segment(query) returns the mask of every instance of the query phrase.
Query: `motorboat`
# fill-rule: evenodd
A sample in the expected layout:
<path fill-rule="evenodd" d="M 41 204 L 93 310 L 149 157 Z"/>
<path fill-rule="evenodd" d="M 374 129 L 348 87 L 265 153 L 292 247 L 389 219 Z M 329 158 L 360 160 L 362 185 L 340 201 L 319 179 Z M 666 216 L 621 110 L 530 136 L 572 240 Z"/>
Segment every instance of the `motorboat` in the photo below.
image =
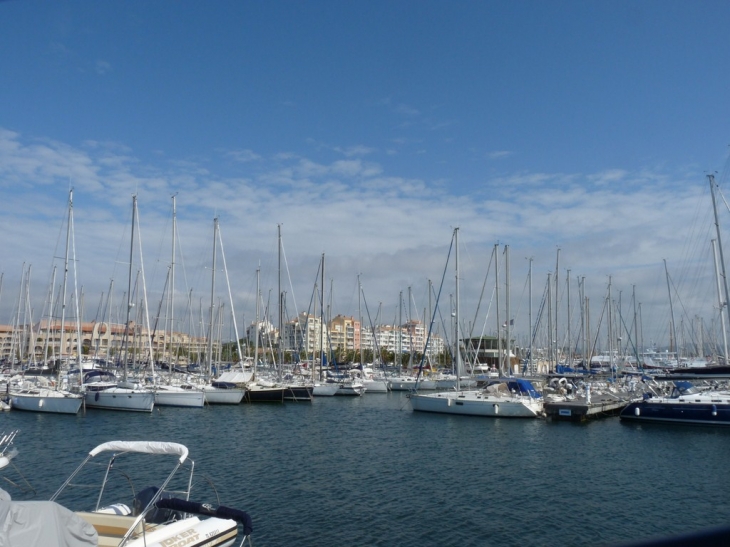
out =
<path fill-rule="evenodd" d="M 237 541 L 240 526 L 242 530 L 241 545 L 250 540 L 252 525 L 250 516 L 242 510 L 196 502 L 190 499 L 193 482 L 194 463 L 188 459 L 188 449 L 184 445 L 171 442 L 139 441 L 111 441 L 99 445 L 90 452 L 50 499 L 67 507 L 67 501 L 82 506 L 73 514 L 94 527 L 98 537 L 98 545 L 104 547 L 230 547 Z M 129 498 L 121 499 L 122 494 L 132 484 L 135 474 L 149 480 L 152 475 L 157 475 L 160 483 L 129 494 Z M 92 484 L 99 484 L 100 492 L 90 497 L 83 494 Z M 162 460 L 173 465 L 170 472 L 161 471 L 157 463 Z M 181 469 L 186 469 L 190 472 L 177 473 Z M 108 462 L 99 462 L 108 456 Z"/>
<path fill-rule="evenodd" d="M 442 413 L 449 414 L 494 417 L 536 418 L 543 413 L 543 399 L 529 380 L 521 379 L 510 379 L 496 381 L 482 389 L 450 391 L 423 394 L 419 393 L 412 393 L 409 398 L 414 411 Z"/>
<path fill-rule="evenodd" d="M 630 403 L 620 412 L 620 419 L 625 421 L 678 423 L 702 425 L 730 426 L 730 391 L 716 390 L 711 389 L 703 391 L 688 381 L 675 381 L 670 394 L 665 396 L 656 396 L 650 392 L 644 393 L 642 400 Z"/>

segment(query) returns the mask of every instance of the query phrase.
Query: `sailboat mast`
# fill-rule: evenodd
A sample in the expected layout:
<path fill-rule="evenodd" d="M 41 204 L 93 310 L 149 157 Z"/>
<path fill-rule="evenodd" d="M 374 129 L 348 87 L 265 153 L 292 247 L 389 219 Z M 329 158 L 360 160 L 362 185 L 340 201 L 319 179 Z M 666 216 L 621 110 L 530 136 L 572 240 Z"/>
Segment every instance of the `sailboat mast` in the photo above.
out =
<path fill-rule="evenodd" d="M 280 380 L 283 375 L 283 345 L 282 343 L 283 339 L 282 335 L 283 325 L 283 296 L 281 288 L 281 277 L 282 255 L 281 228 L 281 224 L 277 224 L 278 236 L 278 351 L 279 357 L 278 361 L 279 365 L 279 374 Z"/>
<path fill-rule="evenodd" d="M 710 184 L 713 208 L 717 238 L 717 244 L 719 251 L 719 256 L 721 268 L 724 289 L 725 299 L 724 306 L 728 315 L 728 319 L 730 320 L 730 295 L 728 291 L 727 275 L 726 273 L 722 242 L 717 210 L 715 192 L 715 182 L 714 177 L 711 173 L 708 178 Z M 727 344 L 725 346 L 725 363 L 727 364 L 728 359 Z M 723 327 L 723 336 L 726 337 L 724 325 Z"/>
<path fill-rule="evenodd" d="M 455 371 L 457 378 L 456 383 L 458 391 L 460 388 L 460 382 L 459 380 L 462 368 L 461 363 L 461 357 L 459 343 L 459 316 L 460 318 L 459 311 L 460 296 L 459 289 L 459 257 L 458 234 L 459 229 L 458 227 L 454 229 L 455 251 L 455 304 L 454 308 L 455 312 L 454 352 L 455 362 Z"/>
<path fill-rule="evenodd" d="M 125 337 L 127 341 L 124 348 L 123 375 L 123 380 L 127 382 L 127 365 L 129 353 L 129 333 L 131 309 L 134 305 L 132 289 L 133 252 L 134 246 L 134 238 L 136 219 L 136 209 L 137 197 L 136 194 L 132 196 L 133 200 L 132 205 L 132 218 L 130 244 L 129 264 L 128 273 L 127 309 L 126 313 L 125 330 Z"/>
<path fill-rule="evenodd" d="M 531 256 L 529 259 L 529 308 L 528 312 L 529 316 L 529 328 L 528 332 L 529 338 L 529 347 L 528 368 L 531 375 L 533 372 L 533 322 L 532 316 L 533 314 L 532 305 L 532 265 L 533 259 Z"/>
<path fill-rule="evenodd" d="M 360 365 L 363 371 L 363 378 L 364 376 L 364 370 L 363 347 L 363 341 L 362 337 L 363 327 L 362 325 L 363 323 L 361 307 L 362 293 L 362 289 L 360 281 L 360 273 L 357 277 L 358 283 L 358 318 L 360 325 L 360 334 L 359 339 L 360 353 Z"/>
<path fill-rule="evenodd" d="M 672 329 L 671 334 L 674 339 L 674 343 L 676 352 L 677 366 L 679 365 L 679 351 L 677 345 L 678 342 L 676 334 L 676 325 L 674 317 L 672 298 L 671 289 L 668 270 L 666 260 L 664 258 L 665 272 L 667 285 L 668 289 L 670 309 L 671 321 L 671 325 Z"/>
<path fill-rule="evenodd" d="M 559 349 L 558 326 L 558 315 L 559 307 L 558 303 L 559 299 L 559 264 L 560 248 L 558 248 L 556 258 L 556 265 L 554 282 L 555 286 L 555 312 L 554 329 L 555 351 L 555 362 L 557 367 L 559 360 Z"/>
<path fill-rule="evenodd" d="M 569 367 L 572 367 L 572 362 L 573 352 L 571 334 L 571 315 L 570 292 L 570 275 L 571 271 L 569 268 L 566 275 L 567 289 L 567 348 L 568 352 L 567 359 L 567 363 Z"/>
<path fill-rule="evenodd" d="M 720 278 L 720 273 L 718 267 L 718 261 L 716 241 L 714 238 L 711 242 L 713 253 L 715 268 L 717 287 L 718 298 L 720 307 L 720 316 L 723 341 L 723 347 L 725 362 L 727 364 L 728 350 L 725 317 L 723 310 L 724 303 L 723 303 Z"/>
<path fill-rule="evenodd" d="M 177 356 L 175 354 L 174 364 L 172 353 L 174 345 L 173 342 L 173 338 L 175 330 L 174 325 L 174 308 L 175 286 L 175 269 L 176 247 L 176 237 L 177 233 L 176 222 L 176 194 L 172 196 L 172 241 L 170 278 L 170 295 L 169 299 L 170 303 L 170 332 L 169 343 L 170 347 L 169 368 L 170 375 L 172 378 L 173 367 L 177 360 Z"/>
<path fill-rule="evenodd" d="M 68 268 L 68 262 L 70 241 L 71 225 L 71 213 L 73 205 L 73 187 L 69 193 L 69 202 L 67 222 L 66 245 L 64 263 L 64 269 L 62 291 L 61 320 L 60 325 L 60 347 L 59 358 L 63 358 L 65 346 L 64 342 L 65 326 L 65 315 L 67 290 Z M 61 386 L 61 368 L 59 365 L 58 372 L 57 385 Z M 82 371 L 79 371 L 80 376 L 82 376 Z"/>
<path fill-rule="evenodd" d="M 322 252 L 321 267 L 321 275 L 320 298 L 320 379 L 322 379 L 322 370 L 324 362 L 325 351 L 324 340 L 324 291 L 325 269 L 325 254 Z"/>
<path fill-rule="evenodd" d="M 504 373 L 502 351 L 502 344 L 500 315 L 499 282 L 499 269 L 498 250 L 499 244 L 495 244 L 493 252 L 494 253 L 495 267 L 495 289 L 496 297 L 495 301 L 496 305 L 497 339 L 498 361 L 498 370 L 501 377 Z"/>
<path fill-rule="evenodd" d="M 214 217 L 213 255 L 212 262 L 211 288 L 211 294 L 209 318 L 208 354 L 208 368 L 207 372 L 209 376 L 212 372 L 213 358 L 214 312 L 215 279 L 216 267 L 216 251 L 218 224 L 218 217 Z"/>
<path fill-rule="evenodd" d="M 258 363 L 259 335 L 259 325 L 260 303 L 260 266 L 256 271 L 256 295 L 255 318 L 255 325 L 254 332 L 255 336 L 254 347 L 254 366 L 253 377 L 255 377 Z"/>
<path fill-rule="evenodd" d="M 511 367 L 510 342 L 511 333 L 510 316 L 510 279 L 509 246 L 505 245 L 504 251 L 505 255 L 505 281 L 506 319 L 506 366 L 508 374 L 511 374 Z"/>

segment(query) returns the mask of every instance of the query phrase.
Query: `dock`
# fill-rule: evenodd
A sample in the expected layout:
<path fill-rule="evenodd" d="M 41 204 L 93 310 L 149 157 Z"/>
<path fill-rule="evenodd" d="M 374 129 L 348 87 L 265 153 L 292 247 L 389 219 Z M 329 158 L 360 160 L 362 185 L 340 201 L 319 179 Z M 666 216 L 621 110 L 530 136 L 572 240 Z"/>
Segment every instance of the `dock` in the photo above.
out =
<path fill-rule="evenodd" d="M 568 421 L 581 422 L 606 417 L 619 415 L 622 409 L 633 400 L 629 397 L 621 397 L 611 394 L 593 394 L 590 403 L 587 403 L 585 397 L 576 397 L 570 400 L 556 401 L 545 401 L 543 407 L 547 421 Z"/>

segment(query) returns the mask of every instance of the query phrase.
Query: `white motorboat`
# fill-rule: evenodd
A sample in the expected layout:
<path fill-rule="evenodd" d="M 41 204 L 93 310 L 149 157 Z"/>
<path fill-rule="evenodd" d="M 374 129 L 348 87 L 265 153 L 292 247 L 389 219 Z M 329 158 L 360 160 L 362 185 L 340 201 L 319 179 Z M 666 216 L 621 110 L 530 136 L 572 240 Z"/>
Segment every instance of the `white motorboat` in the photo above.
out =
<path fill-rule="evenodd" d="M 239 523 L 243 529 L 241 545 L 250 538 L 252 527 L 250 516 L 242 511 L 222 506 L 216 507 L 209 504 L 196 503 L 190 500 L 194 465 L 188 458 L 188 450 L 183 444 L 167 442 L 131 441 L 110 441 L 94 448 L 52 497 L 51 501 L 62 503 L 69 502 L 86 504 L 76 515 L 94 527 L 98 535 L 98 545 L 118 547 L 168 547 L 185 545 L 191 547 L 229 547 L 237 540 Z M 160 487 L 152 486 L 130 494 L 128 505 L 117 498 L 110 501 L 109 496 L 119 496 L 125 484 L 131 484 L 131 475 L 143 469 L 144 477 L 151 477 L 150 462 L 168 455 L 175 463 L 170 473 L 160 475 Z M 100 491 L 92 497 L 84 497 L 82 492 L 95 483 L 100 483 Z M 110 454 L 109 462 L 100 466 L 91 464 L 103 453 Z M 189 475 L 175 477 L 182 466 L 189 468 Z M 116 473 L 109 473 L 113 465 Z"/>

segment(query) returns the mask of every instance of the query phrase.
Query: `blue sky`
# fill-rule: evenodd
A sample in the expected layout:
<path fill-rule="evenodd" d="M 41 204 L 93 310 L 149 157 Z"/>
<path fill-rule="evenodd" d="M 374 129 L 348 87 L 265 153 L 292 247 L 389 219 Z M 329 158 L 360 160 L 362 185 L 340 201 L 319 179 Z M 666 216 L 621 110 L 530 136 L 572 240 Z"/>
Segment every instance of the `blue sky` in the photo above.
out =
<path fill-rule="evenodd" d="M 0 144 L 0 191 L 3 197 L 1 268 L 5 273 L 0 320 L 9 321 L 23 262 L 34 264 L 33 292 L 43 301 L 70 185 L 74 187 L 79 282 L 86 288 L 88 316 L 112 277 L 118 286 L 127 285 L 121 250 L 129 225 L 131 194 L 138 192 L 150 300 L 160 299 L 170 235 L 170 196 L 177 192 L 179 226 L 189 287 L 204 297 L 213 217 L 219 214 L 237 311 L 251 318 L 254 271 L 261 263 L 263 292 L 276 287 L 276 225 L 281 222 L 297 308 L 307 307 L 321 253 L 326 253 L 335 288 L 335 312 L 356 313 L 356 275 L 361 272 L 370 303 L 383 302 L 385 320 L 392 321 L 399 291 L 414 287 L 416 308 L 425 308 L 425 280 L 440 278 L 453 226 L 461 227 L 464 307 L 474 309 L 494 242 L 511 245 L 515 323 L 526 330 L 525 282 L 528 256 L 534 257 L 535 307 L 547 273 L 555 269 L 556 248 L 561 247 L 560 277 L 585 275 L 597 317 L 609 275 L 626 295 L 637 285 L 646 338 L 666 344 L 667 300 L 662 259 L 666 258 L 689 317 L 700 316 L 709 323 L 716 317 L 710 248 L 711 211 L 705 173 L 717 170 L 722 184 L 726 176 L 729 62 L 724 30 L 730 14 L 727 2 L 344 2 L 40 1 L 10 0 L 0 8 Z"/>

